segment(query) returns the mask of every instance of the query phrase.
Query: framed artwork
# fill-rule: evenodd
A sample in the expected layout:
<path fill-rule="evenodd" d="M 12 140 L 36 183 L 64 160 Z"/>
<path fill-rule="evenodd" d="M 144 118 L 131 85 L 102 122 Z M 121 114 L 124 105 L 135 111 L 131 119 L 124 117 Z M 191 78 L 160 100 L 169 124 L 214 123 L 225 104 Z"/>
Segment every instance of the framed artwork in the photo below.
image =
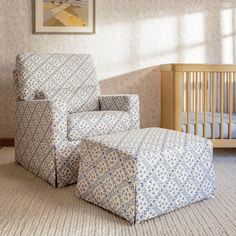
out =
<path fill-rule="evenodd" d="M 83 34 L 90 34 L 95 33 L 95 0 L 35 0 L 35 33 L 56 33 L 60 34 L 67 33 L 76 34 L 74 33 Z"/>

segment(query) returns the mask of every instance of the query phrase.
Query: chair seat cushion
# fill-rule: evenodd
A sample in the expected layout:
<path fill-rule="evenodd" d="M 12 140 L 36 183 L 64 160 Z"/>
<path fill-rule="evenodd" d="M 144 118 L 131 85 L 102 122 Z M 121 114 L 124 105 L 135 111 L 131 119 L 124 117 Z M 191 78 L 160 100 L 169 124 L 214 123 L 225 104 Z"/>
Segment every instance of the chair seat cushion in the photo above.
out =
<path fill-rule="evenodd" d="M 117 111 L 92 111 L 90 112 L 85 112 L 69 114 L 68 119 L 68 137 L 69 141 L 76 141 L 87 137 L 98 136 L 113 133 L 127 131 L 131 129 L 131 118 L 129 112 Z"/>

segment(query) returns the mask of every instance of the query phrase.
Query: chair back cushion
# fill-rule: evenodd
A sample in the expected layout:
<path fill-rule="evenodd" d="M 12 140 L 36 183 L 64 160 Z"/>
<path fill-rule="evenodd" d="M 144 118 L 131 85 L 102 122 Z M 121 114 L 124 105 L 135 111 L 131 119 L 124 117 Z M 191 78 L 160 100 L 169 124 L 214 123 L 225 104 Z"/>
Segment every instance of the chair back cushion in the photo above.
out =
<path fill-rule="evenodd" d="M 75 112 L 90 111 L 99 110 L 99 104 L 98 100 L 99 92 L 99 88 L 93 61 L 90 55 L 78 54 L 69 54 L 27 53 L 23 53 L 16 56 L 16 70 L 14 74 L 15 86 L 18 100 L 33 100 L 37 99 L 60 100 L 67 102 L 68 111 L 72 113 Z"/>

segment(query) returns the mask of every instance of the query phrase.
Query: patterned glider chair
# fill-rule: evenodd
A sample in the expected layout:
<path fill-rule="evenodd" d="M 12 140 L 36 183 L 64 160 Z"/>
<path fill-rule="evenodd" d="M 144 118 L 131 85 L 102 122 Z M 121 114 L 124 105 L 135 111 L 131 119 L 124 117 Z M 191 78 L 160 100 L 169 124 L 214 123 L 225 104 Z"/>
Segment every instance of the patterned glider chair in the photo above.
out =
<path fill-rule="evenodd" d="M 17 100 L 16 119 L 16 154 L 15 158 L 18 163 L 56 187 L 62 187 L 76 182 L 79 159 L 78 148 L 82 138 L 96 136 L 139 128 L 139 100 L 137 95 L 110 95 L 100 96 L 98 83 L 94 66 L 91 56 L 87 55 L 63 54 L 43 54 L 23 53 L 16 56 L 16 69 L 14 72 L 14 82 Z"/>

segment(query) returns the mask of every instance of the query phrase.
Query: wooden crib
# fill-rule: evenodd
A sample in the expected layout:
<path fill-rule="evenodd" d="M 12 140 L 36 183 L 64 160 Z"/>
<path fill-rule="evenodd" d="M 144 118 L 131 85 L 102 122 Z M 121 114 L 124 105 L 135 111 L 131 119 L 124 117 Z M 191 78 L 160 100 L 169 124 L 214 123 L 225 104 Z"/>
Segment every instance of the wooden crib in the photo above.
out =
<path fill-rule="evenodd" d="M 221 65 L 199 64 L 168 64 L 160 66 L 161 82 L 161 117 L 162 127 L 194 134 L 210 139 L 215 147 L 236 148 L 236 65 Z"/>

